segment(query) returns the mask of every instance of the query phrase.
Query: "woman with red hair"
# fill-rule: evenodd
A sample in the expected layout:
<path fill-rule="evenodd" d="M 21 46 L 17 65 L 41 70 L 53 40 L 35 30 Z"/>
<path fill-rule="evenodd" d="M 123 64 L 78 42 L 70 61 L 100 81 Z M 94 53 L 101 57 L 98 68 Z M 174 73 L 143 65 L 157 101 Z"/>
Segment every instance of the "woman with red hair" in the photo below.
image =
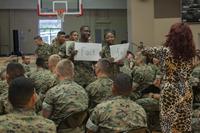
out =
<path fill-rule="evenodd" d="M 161 125 L 161 129 L 163 133 L 180 133 L 191 132 L 192 107 L 192 89 L 188 82 L 189 82 L 189 78 L 193 68 L 193 59 L 195 55 L 195 45 L 193 40 L 193 36 L 191 30 L 187 24 L 183 23 L 177 23 L 172 25 L 165 44 L 163 47 L 157 48 L 147 48 L 143 49 L 143 53 L 146 54 L 151 55 L 160 59 L 162 66 L 162 70 L 164 75 L 162 83 L 162 87 L 160 101 L 160 109 Z"/>

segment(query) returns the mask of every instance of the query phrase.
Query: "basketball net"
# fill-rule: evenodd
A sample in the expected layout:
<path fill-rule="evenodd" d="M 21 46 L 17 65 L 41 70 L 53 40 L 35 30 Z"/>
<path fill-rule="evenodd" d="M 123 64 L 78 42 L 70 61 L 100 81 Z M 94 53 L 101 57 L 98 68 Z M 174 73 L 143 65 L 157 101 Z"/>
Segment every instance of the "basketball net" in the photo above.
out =
<path fill-rule="evenodd" d="M 59 10 L 56 10 L 57 18 L 58 19 L 62 21 L 63 23 L 64 21 L 65 13 L 64 15 L 65 11 L 66 10 L 61 9 L 57 9 Z"/>

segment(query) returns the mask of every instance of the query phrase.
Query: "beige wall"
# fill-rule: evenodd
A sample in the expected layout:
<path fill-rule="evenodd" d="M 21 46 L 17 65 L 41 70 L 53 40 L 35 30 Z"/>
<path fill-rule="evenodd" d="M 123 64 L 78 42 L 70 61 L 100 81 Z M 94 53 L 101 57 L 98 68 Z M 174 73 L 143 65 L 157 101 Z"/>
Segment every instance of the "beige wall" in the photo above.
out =
<path fill-rule="evenodd" d="M 191 24 L 191 28 L 193 33 L 195 43 L 198 49 L 199 47 L 200 49 L 200 24 L 193 24 L 192 26 Z"/>
<path fill-rule="evenodd" d="M 154 44 L 154 10 L 153 6 L 154 4 L 153 0 L 128 0 L 127 4 L 128 4 L 128 18 L 129 39 L 130 42 L 138 43 L 141 41 L 145 43 L 152 44 Z"/>
<path fill-rule="evenodd" d="M 181 21 L 181 18 L 165 18 L 163 19 L 154 19 L 154 23 L 155 27 L 154 37 L 155 45 L 162 44 L 165 40 L 166 39 L 165 36 L 169 31 L 171 25 L 174 23 Z M 194 40 L 197 48 L 200 48 L 200 24 L 190 24 L 191 29 L 193 33 Z"/>
<path fill-rule="evenodd" d="M 154 45 L 155 46 L 161 45 L 165 40 L 165 36 L 168 32 L 170 28 L 171 25 L 176 22 L 180 22 L 180 18 L 154 18 L 154 0 L 128 0 L 128 17 L 130 17 L 128 20 L 129 37 L 129 41 L 132 42 L 138 43 L 141 41 L 150 46 Z M 195 43 L 198 49 L 199 47 L 200 49 L 200 24 L 190 24 L 193 34 Z"/>
<path fill-rule="evenodd" d="M 162 18 L 160 19 L 154 19 L 155 30 L 154 35 L 154 39 L 155 45 L 160 45 L 164 43 L 166 38 L 165 36 L 166 36 L 169 31 L 171 25 L 176 22 L 180 21 L 180 19 L 178 18 Z"/>

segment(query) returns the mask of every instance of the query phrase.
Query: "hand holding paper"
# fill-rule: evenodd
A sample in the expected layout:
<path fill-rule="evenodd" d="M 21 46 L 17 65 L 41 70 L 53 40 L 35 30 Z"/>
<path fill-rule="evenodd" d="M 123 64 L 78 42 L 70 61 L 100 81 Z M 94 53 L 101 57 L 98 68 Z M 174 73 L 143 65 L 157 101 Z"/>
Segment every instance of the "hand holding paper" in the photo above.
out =
<path fill-rule="evenodd" d="M 111 57 L 113 57 L 115 62 L 116 62 L 124 58 L 125 58 L 126 55 L 129 48 L 129 43 L 125 44 L 119 44 L 110 46 Z"/>

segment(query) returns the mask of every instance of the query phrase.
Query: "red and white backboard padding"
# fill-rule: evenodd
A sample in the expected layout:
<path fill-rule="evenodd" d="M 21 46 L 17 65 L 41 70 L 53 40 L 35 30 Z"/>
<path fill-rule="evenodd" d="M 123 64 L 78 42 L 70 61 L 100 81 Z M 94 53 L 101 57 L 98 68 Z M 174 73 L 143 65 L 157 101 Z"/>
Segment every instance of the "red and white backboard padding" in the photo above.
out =
<path fill-rule="evenodd" d="M 83 9 L 82 0 L 38 0 L 38 6 L 37 4 L 38 14 L 40 16 L 56 16 L 58 11 L 64 12 L 64 15 L 82 15 L 83 13 Z"/>

